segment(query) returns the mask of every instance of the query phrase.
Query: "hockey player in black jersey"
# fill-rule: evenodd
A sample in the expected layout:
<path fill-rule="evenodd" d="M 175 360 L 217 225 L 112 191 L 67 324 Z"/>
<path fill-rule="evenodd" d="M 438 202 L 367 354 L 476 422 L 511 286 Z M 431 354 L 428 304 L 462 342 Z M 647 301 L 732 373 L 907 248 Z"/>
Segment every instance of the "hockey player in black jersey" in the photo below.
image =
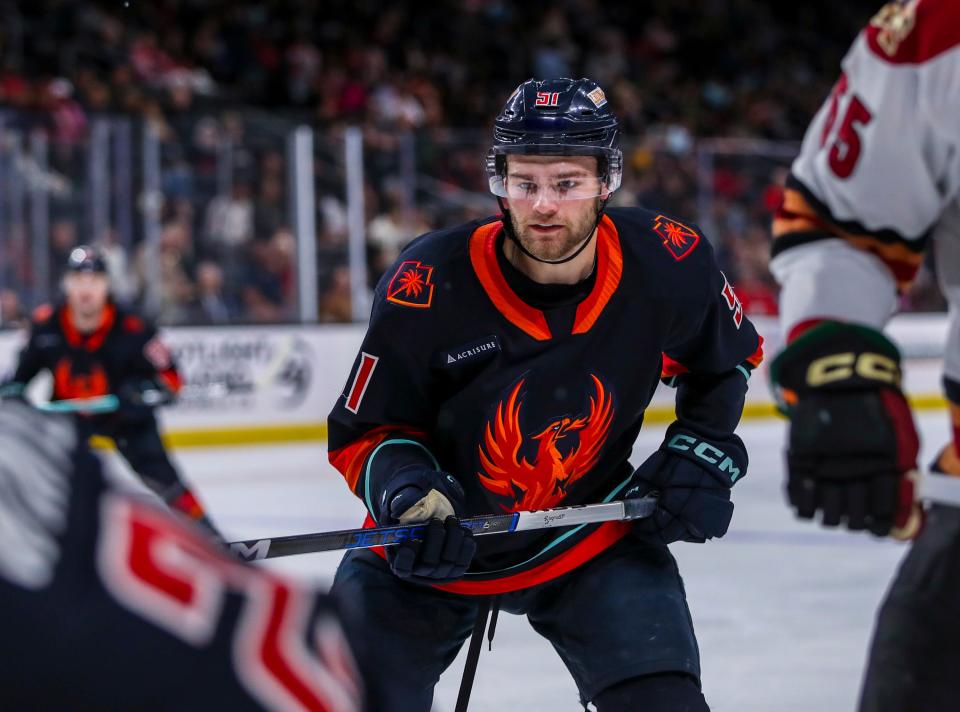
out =
<path fill-rule="evenodd" d="M 330 459 L 368 509 L 370 525 L 430 521 L 426 539 L 377 552 L 348 553 L 339 568 L 333 589 L 363 610 L 383 665 L 407 683 L 396 709 L 428 711 L 434 685 L 487 607 L 526 615 L 536 631 L 550 640 L 575 679 L 582 700 L 601 710 L 705 710 L 697 647 L 680 577 L 666 544 L 677 541 L 703 542 L 726 533 L 732 514 L 731 487 L 747 473 L 747 454 L 736 430 L 751 369 L 762 359 L 761 341 L 715 261 L 710 244 L 694 226 L 643 208 L 604 208 L 623 173 L 617 123 L 602 89 L 589 79 L 526 81 L 514 92 L 497 118 L 486 167 L 503 215 L 422 236 L 410 245 L 378 285 L 370 325 L 342 395 L 329 415 Z M 635 525 L 617 522 L 475 541 L 457 522 L 458 517 L 639 497 L 655 490 L 660 494 L 656 516 Z M 677 416 L 660 448 L 636 469 L 627 461 L 651 397 L 661 378 L 677 388 Z"/>
<path fill-rule="evenodd" d="M 0 403 L 0 602 L 4 630 L 0 636 L 0 709 L 26 711 L 101 710 L 176 711 L 394 712 L 365 669 L 363 648 L 334 601 L 326 596 L 234 559 L 208 541 L 201 531 L 150 501 L 113 487 L 85 443 L 76 421 L 65 416 L 41 413 L 16 400 Z"/>
<path fill-rule="evenodd" d="M 157 334 L 156 328 L 136 314 L 114 303 L 109 295 L 109 283 L 104 260 L 94 248 L 80 245 L 70 253 L 63 282 L 64 301 L 54 307 L 44 306 L 37 309 L 32 322 L 28 342 L 22 350 L 13 376 L 0 386 L 0 397 L 21 398 L 29 382 L 45 369 L 53 376 L 51 401 L 94 399 L 111 394 L 117 397 L 120 408 L 110 413 L 81 413 L 80 420 L 86 434 L 109 436 L 133 470 L 171 507 L 213 531 L 213 527 L 198 499 L 183 481 L 165 451 L 153 411 L 155 406 L 172 403 L 181 387 L 181 379 L 171 354 Z"/>

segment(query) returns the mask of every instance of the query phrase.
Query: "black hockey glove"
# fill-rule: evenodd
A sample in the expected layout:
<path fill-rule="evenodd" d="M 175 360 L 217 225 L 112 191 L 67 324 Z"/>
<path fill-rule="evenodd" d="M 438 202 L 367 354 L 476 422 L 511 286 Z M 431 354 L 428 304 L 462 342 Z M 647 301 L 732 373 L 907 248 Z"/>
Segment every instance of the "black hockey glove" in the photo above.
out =
<path fill-rule="evenodd" d="M 634 524 L 635 531 L 653 535 L 666 544 L 678 541 L 701 543 L 709 539 L 722 536 L 727 532 L 734 509 L 730 494 L 732 485 L 746 475 L 748 459 L 744 445 L 738 436 L 732 435 L 722 439 L 706 438 L 675 423 L 668 430 L 663 445 L 636 470 L 625 494 L 626 498 L 642 497 L 651 492 L 659 492 L 658 506 L 653 515 Z"/>
<path fill-rule="evenodd" d="M 820 510 L 824 526 L 845 525 L 852 530 L 868 529 L 876 535 L 914 536 L 918 527 L 921 512 L 914 502 L 914 479 L 919 443 L 911 412 L 901 389 L 900 355 L 896 346 L 878 331 L 859 325 L 823 322 L 796 339 L 773 362 L 771 375 L 782 409 L 790 419 L 787 454 L 787 495 L 799 517 L 810 519 Z"/>
<path fill-rule="evenodd" d="M 116 395 L 119 401 L 118 412 L 127 417 L 134 417 L 150 413 L 154 408 L 172 403 L 175 398 L 173 393 L 168 389 L 154 380 L 149 378 L 122 382 L 116 389 Z"/>
<path fill-rule="evenodd" d="M 463 576 L 472 560 L 477 547 L 471 531 L 460 525 L 457 518 L 462 515 L 464 504 L 464 490 L 451 474 L 413 465 L 400 469 L 388 482 L 381 496 L 378 521 L 383 526 L 426 522 L 424 539 L 386 548 L 387 558 L 393 572 L 402 579 L 429 584 L 453 581 Z"/>

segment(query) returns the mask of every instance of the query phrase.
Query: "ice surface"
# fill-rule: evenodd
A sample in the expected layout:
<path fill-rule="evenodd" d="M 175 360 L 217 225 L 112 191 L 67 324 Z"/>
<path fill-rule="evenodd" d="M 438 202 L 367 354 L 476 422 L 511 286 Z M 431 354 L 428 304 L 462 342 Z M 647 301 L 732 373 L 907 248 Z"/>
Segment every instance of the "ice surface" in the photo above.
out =
<path fill-rule="evenodd" d="M 701 649 L 704 693 L 714 712 L 842 712 L 854 709 L 875 609 L 906 547 L 866 535 L 827 531 L 813 524 L 796 522 L 781 498 L 783 422 L 768 421 L 744 424 L 739 431 L 750 451 L 749 476 L 735 487 L 736 512 L 731 530 L 723 540 L 703 545 L 675 545 Z M 228 538 L 253 538 L 360 526 L 363 509 L 328 463 L 322 445 L 290 445 L 279 447 L 185 450 L 175 455 L 187 479 L 194 483 Z M 520 617 L 502 614 L 492 652 L 483 651 L 470 706 L 472 712 L 515 710 L 529 712 L 579 709 L 575 685 L 551 647 Z M 329 553 L 276 559 L 262 564 L 297 577 L 325 583 L 331 580 L 341 554 Z M 947 415 L 933 412 L 919 417 L 924 447 L 923 462 L 927 462 L 948 436 Z M 435 707 L 439 712 L 453 710 L 466 648 L 438 685 Z M 634 464 L 661 441 L 662 429 L 652 428 L 643 432 L 635 449 Z"/>

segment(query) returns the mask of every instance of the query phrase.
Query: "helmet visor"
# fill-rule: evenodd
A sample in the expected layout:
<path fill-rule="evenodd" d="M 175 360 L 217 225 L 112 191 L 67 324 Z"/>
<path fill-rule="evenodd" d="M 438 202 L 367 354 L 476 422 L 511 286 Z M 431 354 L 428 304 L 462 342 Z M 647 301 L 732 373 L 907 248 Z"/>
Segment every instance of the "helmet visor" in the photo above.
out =
<path fill-rule="evenodd" d="M 486 159 L 490 190 L 494 195 L 514 201 L 550 201 L 583 200 L 608 195 L 619 187 L 622 175 L 622 159 L 619 149 L 587 149 L 582 145 L 551 144 L 548 151 L 530 149 L 536 147 L 524 146 L 522 150 L 493 148 Z"/>

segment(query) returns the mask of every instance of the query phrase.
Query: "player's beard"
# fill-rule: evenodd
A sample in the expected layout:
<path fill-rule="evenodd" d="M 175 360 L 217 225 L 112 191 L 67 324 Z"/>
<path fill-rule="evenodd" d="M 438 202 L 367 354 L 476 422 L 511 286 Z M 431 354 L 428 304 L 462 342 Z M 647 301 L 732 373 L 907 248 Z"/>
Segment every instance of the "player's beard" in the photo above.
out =
<path fill-rule="evenodd" d="M 514 212 L 510 211 L 510 220 L 516 237 L 523 249 L 538 259 L 546 261 L 557 261 L 573 253 L 592 233 L 596 226 L 597 216 L 601 207 L 601 200 L 597 198 L 592 210 L 585 211 L 572 221 L 566 220 L 560 223 L 554 218 L 546 220 L 531 218 L 521 223 Z M 563 224 L 563 228 L 555 235 L 545 236 L 536 234 L 529 225 L 542 223 Z"/>

